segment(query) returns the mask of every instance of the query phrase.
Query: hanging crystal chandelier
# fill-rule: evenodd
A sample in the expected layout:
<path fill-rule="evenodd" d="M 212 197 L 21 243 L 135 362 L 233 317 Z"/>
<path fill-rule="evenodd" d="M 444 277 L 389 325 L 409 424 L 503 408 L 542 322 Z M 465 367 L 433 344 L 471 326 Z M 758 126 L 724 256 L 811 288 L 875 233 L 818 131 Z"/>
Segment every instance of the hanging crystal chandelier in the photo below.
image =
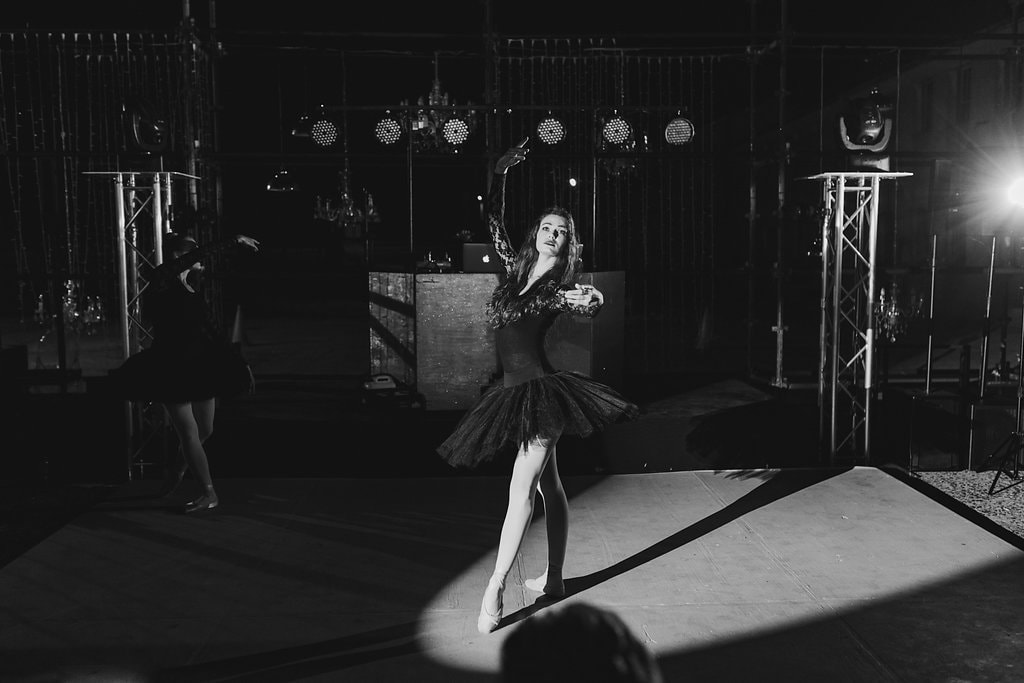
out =
<path fill-rule="evenodd" d="M 919 317 L 922 313 L 924 302 L 923 298 L 912 292 L 909 297 L 901 297 L 897 283 L 893 282 L 889 291 L 884 288 L 881 289 L 875 309 L 876 325 L 878 332 L 877 339 L 891 343 L 895 343 L 899 337 L 907 332 L 912 319 Z"/>
<path fill-rule="evenodd" d="M 346 162 L 346 169 L 340 173 L 339 193 L 335 196 L 331 197 L 316 196 L 314 200 L 313 218 L 319 220 L 324 221 L 338 227 L 345 237 L 360 237 L 364 235 L 369 223 L 380 223 L 380 217 L 375 206 L 372 194 L 366 192 L 362 206 L 358 206 L 350 190 L 348 166 Z"/>
<path fill-rule="evenodd" d="M 435 54 L 433 84 L 429 93 L 425 98 L 421 96 L 413 108 L 406 99 L 401 102 L 404 111 L 397 115 L 389 111 L 375 125 L 375 134 L 379 142 L 386 145 L 395 144 L 401 137 L 402 133 L 409 134 L 412 148 L 418 152 L 434 152 L 458 154 L 476 129 L 476 113 L 471 109 L 472 103 L 468 103 L 469 109 L 460 112 L 448 93 L 442 91 L 438 71 L 438 60 Z"/>

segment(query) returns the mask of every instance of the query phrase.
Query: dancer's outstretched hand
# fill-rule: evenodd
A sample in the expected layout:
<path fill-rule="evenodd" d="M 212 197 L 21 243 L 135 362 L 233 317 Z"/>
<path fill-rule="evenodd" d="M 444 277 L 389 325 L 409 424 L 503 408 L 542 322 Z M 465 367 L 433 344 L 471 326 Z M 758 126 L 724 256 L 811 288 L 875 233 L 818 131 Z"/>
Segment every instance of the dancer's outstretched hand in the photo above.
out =
<path fill-rule="evenodd" d="M 495 166 L 495 172 L 502 175 L 506 173 L 508 169 L 524 160 L 528 151 L 525 146 L 530 138 L 528 136 L 516 145 L 510 148 L 497 162 Z"/>
<path fill-rule="evenodd" d="M 603 293 L 592 285 L 576 283 L 573 289 L 565 290 L 563 295 L 567 302 L 571 305 L 579 307 L 586 307 L 593 303 L 600 305 L 604 305 L 604 300 Z"/>
<path fill-rule="evenodd" d="M 253 250 L 254 251 L 258 251 L 259 247 L 259 242 L 253 238 L 245 235 L 237 234 L 239 235 L 235 235 L 235 241 L 240 245 L 244 246 Z"/>

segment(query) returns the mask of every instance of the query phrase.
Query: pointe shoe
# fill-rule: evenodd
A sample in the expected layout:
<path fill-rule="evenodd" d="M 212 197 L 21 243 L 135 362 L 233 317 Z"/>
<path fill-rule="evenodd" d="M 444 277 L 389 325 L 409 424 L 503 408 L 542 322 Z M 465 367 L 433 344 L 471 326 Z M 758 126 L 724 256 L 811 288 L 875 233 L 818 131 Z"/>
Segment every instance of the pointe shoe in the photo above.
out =
<path fill-rule="evenodd" d="M 502 618 L 503 606 L 502 596 L 504 587 L 504 582 L 492 576 L 489 582 L 482 601 L 477 625 L 478 631 L 482 634 L 488 634 L 494 631 L 498 626 Z M 487 601 L 487 594 L 493 589 L 497 591 L 498 605 L 497 614 L 489 613 L 486 607 Z"/>
<path fill-rule="evenodd" d="M 184 513 L 189 514 L 198 513 L 212 510 L 218 506 L 219 500 L 215 494 L 205 494 L 186 504 L 184 508 Z"/>
<path fill-rule="evenodd" d="M 556 579 L 549 580 L 547 571 L 540 576 L 534 579 L 528 579 L 523 582 L 525 587 L 532 591 L 542 593 L 545 595 L 555 597 L 564 597 L 565 593 L 565 589 L 564 582 L 560 576 Z"/>

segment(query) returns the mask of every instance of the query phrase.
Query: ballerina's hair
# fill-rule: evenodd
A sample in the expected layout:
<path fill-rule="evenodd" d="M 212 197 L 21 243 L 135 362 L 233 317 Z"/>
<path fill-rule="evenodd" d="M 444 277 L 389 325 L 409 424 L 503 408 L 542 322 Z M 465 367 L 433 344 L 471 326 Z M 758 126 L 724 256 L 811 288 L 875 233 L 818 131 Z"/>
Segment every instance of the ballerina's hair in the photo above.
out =
<path fill-rule="evenodd" d="M 557 258 L 557 262 L 553 269 L 553 275 L 557 277 L 559 285 L 572 285 L 582 268 L 581 249 L 573 217 L 569 210 L 558 206 L 552 206 L 545 209 L 538 215 L 526 237 L 522 242 L 515 264 L 512 276 L 517 283 L 525 283 L 539 256 L 536 246 L 536 237 L 544 217 L 554 215 L 564 219 L 567 225 L 567 238 L 565 246 Z"/>
<path fill-rule="evenodd" d="M 165 234 L 162 239 L 162 255 L 165 262 L 170 261 L 190 251 L 198 246 L 197 240 L 183 233 L 170 232 Z"/>
<path fill-rule="evenodd" d="M 492 326 L 501 327 L 526 314 L 541 310 L 560 289 L 572 288 L 578 273 L 582 270 L 580 255 L 582 247 L 577 239 L 574 221 L 570 212 L 564 208 L 553 206 L 540 213 L 522 244 L 516 258 L 512 272 L 504 283 L 496 287 L 487 305 L 487 314 Z M 542 278 L 536 287 L 537 295 L 520 299 L 518 294 L 526 285 L 529 275 L 539 256 L 536 246 L 536 239 L 542 219 L 551 214 L 566 220 L 567 227 L 567 240 L 553 267 Z"/>

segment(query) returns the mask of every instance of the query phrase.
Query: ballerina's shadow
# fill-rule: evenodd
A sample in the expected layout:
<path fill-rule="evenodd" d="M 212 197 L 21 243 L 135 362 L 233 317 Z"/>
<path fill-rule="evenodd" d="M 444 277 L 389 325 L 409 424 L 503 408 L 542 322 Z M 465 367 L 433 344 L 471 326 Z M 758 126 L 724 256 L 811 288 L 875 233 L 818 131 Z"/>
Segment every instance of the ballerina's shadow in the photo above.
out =
<path fill-rule="evenodd" d="M 563 597 L 541 596 L 534 603 L 504 617 L 497 628 L 505 628 L 565 599 L 583 592 L 665 555 L 757 509 L 773 503 L 797 492 L 848 471 L 850 467 L 831 469 L 803 469 L 781 470 L 760 486 L 718 511 L 711 514 L 697 522 L 610 566 L 587 575 L 565 580 L 566 593 Z"/>

